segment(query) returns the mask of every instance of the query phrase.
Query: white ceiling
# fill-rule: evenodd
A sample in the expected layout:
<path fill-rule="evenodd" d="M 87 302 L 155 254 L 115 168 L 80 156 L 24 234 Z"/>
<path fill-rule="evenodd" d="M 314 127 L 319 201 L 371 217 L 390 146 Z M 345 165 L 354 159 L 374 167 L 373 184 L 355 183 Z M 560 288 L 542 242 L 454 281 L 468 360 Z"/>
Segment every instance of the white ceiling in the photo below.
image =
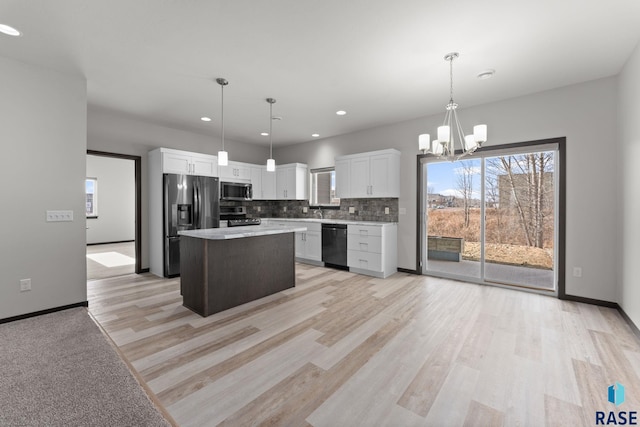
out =
<path fill-rule="evenodd" d="M 268 137 L 260 136 L 269 126 L 269 105 L 264 98 L 275 97 L 274 115 L 284 118 L 274 123 L 274 146 L 310 141 L 312 132 L 326 137 L 442 112 L 449 99 L 449 68 L 442 56 L 451 51 L 461 52 L 454 64 L 454 95 L 462 110 L 466 107 L 618 74 L 640 38 L 640 0 L 625 0 L 321 0 L 0 0 L 0 22 L 16 27 L 24 33 L 18 39 L 0 34 L 0 55 L 87 77 L 89 105 L 119 111 L 153 122 L 208 135 L 218 135 L 220 122 L 220 87 L 214 79 L 221 76 L 230 81 L 225 90 L 225 137 L 242 142 L 268 144 Z M 494 79 L 479 80 L 474 76 L 488 68 L 497 70 Z M 214 118 L 210 124 L 199 120 L 204 114 Z M 334 112 L 343 108 L 348 114 L 340 118 Z"/>

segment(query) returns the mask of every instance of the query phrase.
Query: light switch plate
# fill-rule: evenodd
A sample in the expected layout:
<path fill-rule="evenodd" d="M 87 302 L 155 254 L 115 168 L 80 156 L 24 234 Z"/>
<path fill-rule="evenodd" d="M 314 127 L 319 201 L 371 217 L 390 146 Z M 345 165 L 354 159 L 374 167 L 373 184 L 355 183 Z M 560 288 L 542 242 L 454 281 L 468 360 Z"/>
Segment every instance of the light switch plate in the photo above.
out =
<path fill-rule="evenodd" d="M 308 208 L 307 207 L 303 207 L 302 209 L 303 213 L 307 213 L 308 212 Z"/>
<path fill-rule="evenodd" d="M 384 211 L 387 216 L 390 212 L 389 207 L 385 207 L 385 211 Z"/>
<path fill-rule="evenodd" d="M 46 222 L 69 222 L 73 221 L 73 210 L 47 210 L 46 213 Z"/>
<path fill-rule="evenodd" d="M 349 207 L 349 213 L 351 214 L 355 213 L 355 208 L 353 207 Z"/>

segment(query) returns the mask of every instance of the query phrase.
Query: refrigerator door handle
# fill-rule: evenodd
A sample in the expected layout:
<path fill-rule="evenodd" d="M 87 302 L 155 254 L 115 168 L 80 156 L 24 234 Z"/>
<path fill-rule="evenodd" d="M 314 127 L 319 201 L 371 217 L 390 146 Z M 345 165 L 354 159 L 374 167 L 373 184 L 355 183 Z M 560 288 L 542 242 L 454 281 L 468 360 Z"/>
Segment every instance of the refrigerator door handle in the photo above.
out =
<path fill-rule="evenodd" d="M 199 182 L 196 181 L 194 184 L 194 194 L 195 198 L 194 209 L 194 213 L 195 219 L 194 223 L 194 228 L 199 229 L 200 227 L 201 205 L 201 198 L 200 193 Z"/>

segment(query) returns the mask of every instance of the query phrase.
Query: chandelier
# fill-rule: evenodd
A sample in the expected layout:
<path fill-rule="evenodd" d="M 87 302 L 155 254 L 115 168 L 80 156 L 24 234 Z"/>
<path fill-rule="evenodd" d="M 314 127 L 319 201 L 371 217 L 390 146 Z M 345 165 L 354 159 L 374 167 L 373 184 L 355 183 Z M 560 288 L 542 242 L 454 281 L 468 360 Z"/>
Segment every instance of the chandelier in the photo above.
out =
<path fill-rule="evenodd" d="M 453 101 L 453 60 L 459 57 L 459 53 L 453 52 L 445 55 L 444 59 L 450 63 L 450 100 L 446 107 L 446 112 L 443 124 L 437 128 L 437 140 L 430 141 L 430 134 L 423 134 L 419 135 L 419 149 L 425 154 L 433 154 L 439 158 L 448 160 L 453 162 L 476 151 L 487 139 L 487 127 L 484 123 L 473 127 L 473 134 L 465 136 L 461 126 L 456 111 L 459 105 Z M 456 152 L 456 140 L 460 148 Z"/>

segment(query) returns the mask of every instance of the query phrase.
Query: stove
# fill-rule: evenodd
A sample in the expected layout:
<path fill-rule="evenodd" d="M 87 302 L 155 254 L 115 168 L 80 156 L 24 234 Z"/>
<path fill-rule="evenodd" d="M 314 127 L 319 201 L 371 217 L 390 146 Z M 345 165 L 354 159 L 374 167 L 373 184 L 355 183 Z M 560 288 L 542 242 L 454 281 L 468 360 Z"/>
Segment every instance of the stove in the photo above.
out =
<path fill-rule="evenodd" d="M 262 224 L 260 218 L 237 218 L 235 219 L 228 219 L 228 227 L 245 226 L 254 225 L 258 225 Z"/>

